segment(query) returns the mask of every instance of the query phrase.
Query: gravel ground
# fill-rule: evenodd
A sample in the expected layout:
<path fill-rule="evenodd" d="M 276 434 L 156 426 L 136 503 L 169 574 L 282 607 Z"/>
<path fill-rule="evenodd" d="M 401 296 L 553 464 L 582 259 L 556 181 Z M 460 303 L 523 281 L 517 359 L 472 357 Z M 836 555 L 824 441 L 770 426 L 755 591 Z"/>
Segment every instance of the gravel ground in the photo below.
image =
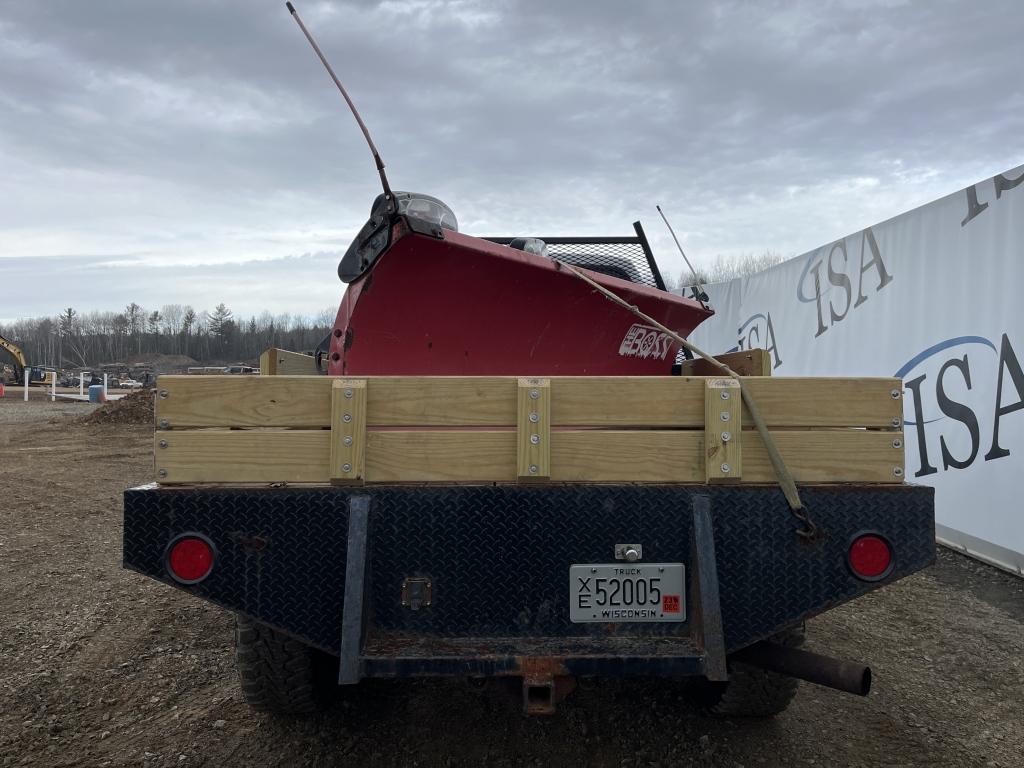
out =
<path fill-rule="evenodd" d="M 51 403 L 48 395 L 40 389 L 30 389 L 30 400 L 23 401 L 23 388 L 16 389 L 8 387 L 4 398 L 0 399 L 0 425 L 36 423 L 65 415 L 86 415 L 97 409 L 100 405 L 76 400 L 61 400 Z M 4 445 L 4 436 L 0 433 L 0 446 Z"/>
<path fill-rule="evenodd" d="M 83 424 L 80 404 L 30 404 L 0 399 L 0 616 L 0 764 L 41 766 L 352 765 L 391 766 L 717 766 L 836 765 L 1019 766 L 1024 764 L 1024 581 L 944 550 L 934 568 L 819 617 L 810 626 L 809 648 L 872 664 L 875 688 L 865 700 L 805 684 L 788 712 L 772 721 L 705 720 L 686 706 L 675 683 L 641 680 L 612 681 L 578 691 L 550 718 L 523 718 L 517 700 L 498 690 L 475 688 L 459 680 L 367 684 L 343 697 L 331 711 L 309 721 L 278 720 L 251 712 L 242 701 L 233 671 L 230 615 L 120 568 L 120 492 L 152 478 L 151 430 L 148 426 Z"/>

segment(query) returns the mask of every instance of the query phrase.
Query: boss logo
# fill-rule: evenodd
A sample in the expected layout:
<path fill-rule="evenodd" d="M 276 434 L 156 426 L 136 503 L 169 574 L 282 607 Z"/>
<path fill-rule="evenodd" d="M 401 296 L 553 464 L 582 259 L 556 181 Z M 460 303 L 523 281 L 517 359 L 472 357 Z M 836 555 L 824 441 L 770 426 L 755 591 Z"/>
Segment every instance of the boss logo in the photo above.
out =
<path fill-rule="evenodd" d="M 626 357 L 637 357 L 643 359 L 665 359 L 672 346 L 672 338 L 658 329 L 646 325 L 634 324 L 629 329 L 620 345 L 619 354 Z"/>
<path fill-rule="evenodd" d="M 851 310 L 855 310 L 868 301 L 868 292 L 878 293 L 893 281 L 893 277 L 887 270 L 872 230 L 868 228 L 862 232 L 859 253 L 859 267 L 849 264 L 850 256 L 845 238 L 809 257 L 799 280 L 797 288 L 798 299 L 804 303 L 815 302 L 817 309 L 816 338 L 847 317 Z M 855 280 L 857 285 L 857 294 L 855 300 L 853 294 L 853 284 Z M 823 265 L 825 269 L 824 277 L 822 273 Z M 825 257 L 819 258 L 824 251 Z"/>

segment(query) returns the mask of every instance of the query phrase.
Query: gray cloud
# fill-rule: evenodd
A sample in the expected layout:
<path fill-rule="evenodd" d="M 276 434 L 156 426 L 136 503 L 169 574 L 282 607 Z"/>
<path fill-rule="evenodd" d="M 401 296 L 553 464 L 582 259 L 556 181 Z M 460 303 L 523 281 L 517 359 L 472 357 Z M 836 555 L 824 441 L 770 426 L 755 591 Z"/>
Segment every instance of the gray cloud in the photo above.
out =
<path fill-rule="evenodd" d="M 1016 2 L 618 3 L 414 1 L 376 3 L 300 3 L 299 9 L 358 103 L 388 164 L 394 186 L 436 194 L 453 206 L 465 231 L 477 234 L 626 233 L 635 218 L 643 218 L 669 271 L 681 267 L 652 209 L 660 201 L 697 261 L 769 248 L 792 255 L 1020 163 L 1024 157 L 1024 91 L 1019 74 L 1024 12 Z M 51 2 L 4 4 L 0 15 L 0 278 L 6 287 L 0 318 L 48 313 L 70 304 L 86 309 L 146 303 L 225 301 L 239 312 L 318 310 L 341 295 L 332 264 L 364 217 L 376 189 L 373 168 L 357 129 L 281 2 Z M 87 257 L 100 252 L 132 265 L 86 270 L 54 291 L 49 256 Z M 313 272 L 286 257 L 324 252 Z M 278 291 L 263 292 L 245 270 L 253 265 Z"/>

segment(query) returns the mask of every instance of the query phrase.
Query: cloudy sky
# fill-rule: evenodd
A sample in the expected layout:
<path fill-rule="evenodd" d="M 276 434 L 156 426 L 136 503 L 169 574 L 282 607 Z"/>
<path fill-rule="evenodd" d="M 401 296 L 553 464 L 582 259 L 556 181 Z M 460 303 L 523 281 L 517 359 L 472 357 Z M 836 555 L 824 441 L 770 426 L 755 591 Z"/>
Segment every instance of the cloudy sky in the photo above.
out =
<path fill-rule="evenodd" d="M 774 250 L 792 256 L 1024 162 L 1024 6 L 1017 0 L 978 2 L 604 2 L 391 0 L 379 3 L 297 1 L 297 7 L 358 104 L 389 167 L 393 187 L 433 194 L 448 202 L 468 234 L 629 234 L 633 219 L 644 221 L 665 272 L 678 273 L 681 267 L 653 207 L 660 202 L 695 261 Z M 67 306 L 83 310 L 188 303 L 202 310 L 223 300 L 240 316 L 263 311 L 315 314 L 341 298 L 335 263 L 368 212 L 378 181 L 361 135 L 307 43 L 279 0 L 66 0 L 0 1 L 0 320 L 54 313 Z"/>

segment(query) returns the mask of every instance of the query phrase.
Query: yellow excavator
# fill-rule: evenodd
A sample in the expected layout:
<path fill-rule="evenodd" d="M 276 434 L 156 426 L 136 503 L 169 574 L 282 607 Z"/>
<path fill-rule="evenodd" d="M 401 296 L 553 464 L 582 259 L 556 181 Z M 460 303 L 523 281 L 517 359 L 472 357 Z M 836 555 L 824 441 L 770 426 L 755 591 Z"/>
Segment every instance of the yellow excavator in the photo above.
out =
<path fill-rule="evenodd" d="M 29 385 L 36 385 L 49 386 L 56 375 L 55 371 L 36 366 L 29 366 L 24 353 L 18 345 L 0 335 L 0 350 L 6 351 L 13 359 L 13 365 L 0 363 L 0 381 L 12 384 L 23 384 L 26 368 L 29 372 Z"/>

